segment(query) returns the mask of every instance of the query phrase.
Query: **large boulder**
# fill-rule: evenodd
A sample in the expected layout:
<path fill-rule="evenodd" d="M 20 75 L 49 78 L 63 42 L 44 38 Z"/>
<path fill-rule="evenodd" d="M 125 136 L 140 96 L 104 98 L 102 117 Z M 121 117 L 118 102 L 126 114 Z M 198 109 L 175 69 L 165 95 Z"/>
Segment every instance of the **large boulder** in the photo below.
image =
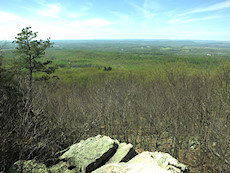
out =
<path fill-rule="evenodd" d="M 119 142 L 110 138 L 106 136 L 105 136 L 97 135 L 99 136 L 88 138 L 90 139 L 80 141 L 80 142 L 71 146 L 69 150 L 64 153 L 60 158 L 64 163 L 65 161 L 69 169 L 73 170 L 80 173 L 87 173 L 91 172 L 101 166 L 105 164 L 115 153 L 118 147 Z"/>
<path fill-rule="evenodd" d="M 41 163 L 37 163 L 37 162 L 33 160 L 23 161 L 25 160 L 20 160 L 16 162 L 8 169 L 7 173 L 48 173 L 48 169 L 47 169 L 46 165 L 45 165 Z"/>
<path fill-rule="evenodd" d="M 147 173 L 151 172 L 156 173 L 185 173 L 189 171 L 186 166 L 180 163 L 174 158 L 167 153 L 157 152 L 143 152 L 137 155 L 137 154 L 133 148 L 132 144 L 121 143 L 116 140 L 111 139 L 110 137 L 98 135 L 99 136 L 92 137 L 86 140 L 83 140 L 78 143 L 73 145 L 66 149 L 64 153 L 60 158 L 59 163 L 48 168 L 43 164 L 37 163 L 33 160 L 23 161 L 16 161 L 6 173 L 25 173 L 29 172 L 34 173 L 76 173 L 91 173 L 89 172 L 98 173 Z"/>
<path fill-rule="evenodd" d="M 184 165 L 167 153 L 159 152 L 147 152 L 158 164 L 161 167 L 166 170 L 169 170 L 174 173 L 178 173 L 182 172 L 184 173 L 188 172 L 188 170 L 187 166 Z"/>
<path fill-rule="evenodd" d="M 94 171 L 92 172 L 95 173 L 147 173 L 145 172 L 152 173 L 184 173 L 188 172 L 188 170 L 186 166 L 180 163 L 175 159 L 173 157 L 166 153 L 154 152 L 142 152 L 128 162 L 126 163 L 117 163 L 107 164 L 101 167 Z"/>

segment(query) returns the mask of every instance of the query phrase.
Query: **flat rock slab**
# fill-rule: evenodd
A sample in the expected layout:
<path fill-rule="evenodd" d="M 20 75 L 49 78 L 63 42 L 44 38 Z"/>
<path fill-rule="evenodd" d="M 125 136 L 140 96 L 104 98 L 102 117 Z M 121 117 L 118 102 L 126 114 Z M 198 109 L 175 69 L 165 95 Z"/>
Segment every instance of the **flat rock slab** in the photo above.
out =
<path fill-rule="evenodd" d="M 128 162 L 126 163 L 116 163 L 108 164 L 97 169 L 98 170 L 93 171 L 93 173 L 181 173 L 185 172 L 186 168 L 187 167 L 178 162 L 176 163 L 170 155 L 164 156 L 164 153 L 160 153 L 156 152 L 157 153 L 146 152 L 144 152 L 139 154 Z M 172 159 L 174 165 L 175 163 L 177 167 L 170 165 L 167 159 Z M 179 169 L 183 166 L 184 170 Z"/>
<path fill-rule="evenodd" d="M 129 143 L 129 144 L 124 143 L 120 143 L 116 152 L 112 158 L 107 162 L 105 163 L 107 164 L 116 163 L 123 162 L 127 162 L 137 155 L 136 151 L 133 149 L 133 145 Z"/>
<path fill-rule="evenodd" d="M 130 160 L 130 162 L 124 163 L 115 163 L 106 165 L 92 172 L 93 173 L 169 173 L 169 171 L 163 169 L 152 159 L 150 155 L 146 154 L 140 154 L 133 158 L 135 160 Z"/>
<path fill-rule="evenodd" d="M 83 140 L 78 143 L 71 146 L 69 150 L 64 153 L 60 158 L 62 161 L 67 163 L 68 167 L 72 169 L 76 172 L 83 173 L 87 173 L 91 172 L 101 166 L 105 164 L 115 153 L 118 147 L 119 142 L 110 138 L 110 137 L 98 135 L 99 136 L 88 138 L 87 140 Z"/>

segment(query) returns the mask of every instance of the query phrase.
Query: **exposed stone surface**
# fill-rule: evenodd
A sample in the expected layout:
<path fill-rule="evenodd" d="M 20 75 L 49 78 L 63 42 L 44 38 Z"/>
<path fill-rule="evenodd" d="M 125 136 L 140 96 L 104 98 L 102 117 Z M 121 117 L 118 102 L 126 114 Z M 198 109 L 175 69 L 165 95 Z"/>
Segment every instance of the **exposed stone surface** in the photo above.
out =
<path fill-rule="evenodd" d="M 95 173 L 144 173 L 148 172 L 159 173 L 182 173 L 187 171 L 187 167 L 180 163 L 175 159 L 168 154 L 166 153 L 153 152 L 155 153 L 147 152 L 143 152 L 138 155 L 126 163 L 114 163 L 105 165 L 101 167 L 94 171 L 92 172 Z"/>
<path fill-rule="evenodd" d="M 20 160 L 16 162 L 9 168 L 10 169 L 6 172 L 9 173 L 48 173 L 48 169 L 47 168 L 44 164 L 38 163 L 33 160 L 23 161 L 25 160 Z"/>
<path fill-rule="evenodd" d="M 136 151 L 133 149 L 133 145 L 132 144 L 120 143 L 118 148 L 116 152 L 112 158 L 108 161 L 107 160 L 106 164 L 117 163 L 122 162 L 126 162 L 128 161 L 137 155 Z"/>
<path fill-rule="evenodd" d="M 137 155 L 136 151 L 133 148 L 132 144 L 121 143 L 106 136 L 97 135 L 99 136 L 89 138 L 89 139 L 80 141 L 80 142 L 69 147 L 64 154 L 60 157 L 60 161 L 59 163 L 48 168 L 43 164 L 36 163 L 34 160 L 24 161 L 16 161 L 6 173 L 28 173 L 26 172 L 35 173 L 87 173 L 91 172 L 96 173 L 158 173 L 187 173 L 188 171 L 187 167 L 179 162 L 174 158 L 167 153 L 157 152 L 143 152 Z"/>
<path fill-rule="evenodd" d="M 159 165 L 164 169 L 168 170 L 172 170 L 170 171 L 176 173 L 184 172 L 188 172 L 188 168 L 183 164 L 177 161 L 177 160 L 167 153 L 159 152 L 148 152 L 149 156 L 150 154 L 151 156 L 158 164 Z"/>
<path fill-rule="evenodd" d="M 70 149 L 61 156 L 60 159 L 67 163 L 68 167 L 75 167 L 74 170 L 81 172 L 87 173 L 90 172 L 103 165 L 114 155 L 118 147 L 119 142 L 110 138 L 106 136 L 105 136 L 97 135 L 99 136 L 89 138 L 71 146 Z"/>
<path fill-rule="evenodd" d="M 53 166 L 49 168 L 49 171 L 52 173 L 63 173 L 68 170 L 68 165 L 67 167 L 66 163 L 61 161 L 62 162 L 57 163 L 59 164 L 53 165 Z"/>
<path fill-rule="evenodd" d="M 101 167 L 94 171 L 92 172 L 95 173 L 147 173 L 151 172 L 158 173 L 169 173 L 168 171 L 163 169 L 152 159 L 150 155 L 145 153 L 141 153 L 128 162 L 126 163 L 115 163 L 106 165 Z"/>

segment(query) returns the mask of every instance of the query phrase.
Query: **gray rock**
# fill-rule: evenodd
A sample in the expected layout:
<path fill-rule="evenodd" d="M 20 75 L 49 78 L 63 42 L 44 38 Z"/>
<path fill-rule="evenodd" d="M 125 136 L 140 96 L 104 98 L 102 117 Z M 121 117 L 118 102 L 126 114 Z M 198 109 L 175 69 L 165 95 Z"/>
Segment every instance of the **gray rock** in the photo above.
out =
<path fill-rule="evenodd" d="M 184 165 L 167 153 L 159 152 L 148 152 L 155 161 L 164 169 L 169 170 L 174 173 L 188 172 L 188 170 L 187 166 Z"/>
<path fill-rule="evenodd" d="M 8 173 L 63 173 L 87 173 L 91 172 L 96 173 L 147 173 L 151 172 L 156 173 L 187 173 L 188 171 L 187 167 L 179 162 L 174 158 L 167 153 L 157 152 L 143 152 L 137 155 L 137 154 L 133 148 L 132 144 L 121 143 L 106 136 L 97 135 L 99 136 L 89 138 L 89 139 L 80 141 L 80 142 L 69 147 L 64 154 L 60 157 L 60 161 L 59 163 L 48 168 L 43 164 L 37 163 L 33 160 L 25 161 L 18 161 L 13 164 L 7 172 Z"/>
<path fill-rule="evenodd" d="M 137 155 L 136 151 L 133 149 L 133 145 L 129 143 L 129 144 L 124 143 L 120 143 L 116 152 L 112 158 L 107 162 L 106 163 L 106 164 L 117 163 L 122 162 L 126 162 L 130 160 Z"/>
<path fill-rule="evenodd" d="M 110 138 L 106 136 L 97 135 L 99 136 L 88 138 L 90 139 L 80 141 L 80 142 L 71 146 L 69 150 L 64 153 L 60 158 L 64 163 L 65 161 L 69 169 L 73 170 L 76 172 L 83 173 L 87 173 L 91 172 L 101 166 L 105 164 L 115 153 L 118 147 L 119 142 Z"/>
<path fill-rule="evenodd" d="M 16 162 L 9 168 L 10 169 L 6 172 L 9 173 L 48 173 L 48 169 L 47 169 L 46 165 L 39 163 L 35 162 L 37 161 L 31 160 L 26 161 L 22 160 L 20 160 Z"/>
<path fill-rule="evenodd" d="M 161 168 L 152 158 L 149 154 L 145 153 L 141 153 L 128 162 L 126 163 L 115 163 L 106 165 L 92 172 L 93 173 L 152 173 L 150 172 L 157 173 L 169 173 L 168 171 Z"/>
<path fill-rule="evenodd" d="M 154 152 L 156 153 L 147 152 L 143 152 L 138 155 L 126 163 L 116 163 L 108 164 L 97 169 L 98 170 L 93 171 L 93 173 L 147 173 L 145 172 L 152 173 L 181 173 L 186 172 L 187 168 L 186 166 L 180 163 L 168 154 L 166 153 L 162 153 Z"/>
<path fill-rule="evenodd" d="M 58 164 L 54 165 L 49 168 L 50 173 L 63 173 L 68 170 L 68 167 L 65 162 L 59 162 Z"/>

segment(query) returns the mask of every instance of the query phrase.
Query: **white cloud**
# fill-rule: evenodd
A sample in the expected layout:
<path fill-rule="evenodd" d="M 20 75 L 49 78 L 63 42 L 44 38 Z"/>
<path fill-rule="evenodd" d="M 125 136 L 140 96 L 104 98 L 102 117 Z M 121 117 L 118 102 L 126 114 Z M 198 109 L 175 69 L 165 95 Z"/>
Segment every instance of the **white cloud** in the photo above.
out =
<path fill-rule="evenodd" d="M 88 14 L 86 13 L 82 13 L 84 12 L 80 13 L 70 13 L 69 12 L 68 17 L 75 19 L 73 18 L 79 18 L 84 16 Z"/>
<path fill-rule="evenodd" d="M 0 40 L 13 40 L 15 37 L 21 30 L 24 27 L 30 26 L 30 21 L 14 14 L 13 13 L 9 13 L 2 11 L 0 11 Z"/>
<path fill-rule="evenodd" d="M 111 24 L 112 24 L 112 23 L 106 20 L 102 19 L 90 19 L 88 20 L 80 21 L 76 21 L 72 23 L 71 22 L 71 26 L 76 28 L 87 27 L 102 27 L 107 26 Z"/>
<path fill-rule="evenodd" d="M 225 18 L 222 16 L 217 15 L 213 15 L 211 16 L 207 16 L 196 19 L 198 21 L 202 21 L 211 20 Z M 225 17 L 227 17 L 226 15 Z"/>
<path fill-rule="evenodd" d="M 173 19 L 168 22 L 171 24 L 182 23 L 186 23 L 194 21 L 191 19 Z"/>
<path fill-rule="evenodd" d="M 64 24 L 55 24 L 55 22 L 52 22 L 48 23 L 42 20 L 37 19 L 35 20 L 31 20 L 28 18 L 23 18 L 12 13 L 8 13 L 6 12 L 0 11 L 0 40 L 14 40 L 17 35 L 22 29 L 23 28 L 30 26 L 31 26 L 33 31 L 38 31 L 40 36 L 41 34 L 44 40 L 45 39 L 51 36 L 51 38 L 54 34 L 53 33 L 55 32 L 62 33 L 58 32 L 59 28 Z"/>
<path fill-rule="evenodd" d="M 135 23 L 134 19 L 135 20 L 134 18 L 129 15 L 116 11 L 110 11 L 110 13 L 114 15 L 116 18 L 116 22 L 113 24 L 120 25 L 131 25 Z"/>
<path fill-rule="evenodd" d="M 89 2 L 87 3 L 85 3 L 85 5 L 81 7 L 81 12 L 90 10 L 93 6 L 93 4 Z"/>
<path fill-rule="evenodd" d="M 147 9 L 156 10 L 161 10 L 162 8 L 162 6 L 158 3 L 156 1 L 150 0 L 145 0 L 143 4 L 143 8 Z"/>
<path fill-rule="evenodd" d="M 73 19 L 80 18 L 87 15 L 89 10 L 93 7 L 93 4 L 88 2 L 89 3 L 84 3 L 83 5 L 79 7 L 80 9 L 76 11 L 78 12 L 68 12 L 67 11 L 66 16 Z"/>
<path fill-rule="evenodd" d="M 149 19 L 155 16 L 155 13 L 151 11 L 154 11 L 150 8 L 145 6 L 147 5 L 143 4 L 142 6 L 139 6 L 133 3 L 130 3 L 135 9 L 144 14 L 145 17 Z"/>
<path fill-rule="evenodd" d="M 52 4 L 48 4 L 50 5 L 47 5 L 49 9 L 44 10 L 39 12 L 40 15 L 45 16 L 56 18 L 59 18 L 58 13 L 59 13 L 61 8 L 60 9 L 60 5 Z"/>
<path fill-rule="evenodd" d="M 26 20 L 21 17 L 14 14 L 1 11 L 0 12 L 0 17 L 1 15 L 0 19 L 0 23 L 4 23 L 17 22 L 25 23 L 28 21 Z"/>
<path fill-rule="evenodd" d="M 230 8 L 230 0 L 225 0 L 225 1 L 218 3 L 212 5 L 207 7 L 194 9 L 185 13 L 181 14 L 182 16 L 190 14 L 203 12 L 214 11 L 220 10 L 228 8 Z"/>
<path fill-rule="evenodd" d="M 204 21 L 218 19 L 223 18 L 222 16 L 214 15 L 210 16 L 207 16 L 199 18 L 188 19 L 184 18 L 179 18 L 170 20 L 167 22 L 171 24 L 186 23 L 191 22 Z"/>

